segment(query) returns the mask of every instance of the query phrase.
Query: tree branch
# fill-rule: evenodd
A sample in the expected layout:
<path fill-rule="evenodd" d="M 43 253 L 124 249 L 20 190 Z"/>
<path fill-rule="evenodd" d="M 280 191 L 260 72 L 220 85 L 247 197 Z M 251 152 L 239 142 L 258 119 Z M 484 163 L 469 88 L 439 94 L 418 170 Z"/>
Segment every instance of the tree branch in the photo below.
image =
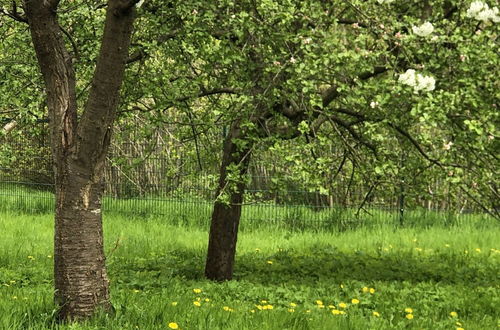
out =
<path fill-rule="evenodd" d="M 9 11 L 4 10 L 6 9 L 0 8 L 0 13 L 5 15 L 19 22 L 26 23 L 28 23 L 28 21 L 27 17 L 21 14 L 17 11 L 17 4 L 15 0 L 13 0 L 12 3 L 12 9 L 13 10 Z"/>

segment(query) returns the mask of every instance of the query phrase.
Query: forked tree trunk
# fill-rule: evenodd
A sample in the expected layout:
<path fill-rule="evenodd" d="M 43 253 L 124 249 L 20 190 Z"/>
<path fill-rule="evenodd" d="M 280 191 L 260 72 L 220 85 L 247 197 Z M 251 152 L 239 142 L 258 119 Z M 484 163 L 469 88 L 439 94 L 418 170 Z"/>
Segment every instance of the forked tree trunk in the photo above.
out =
<path fill-rule="evenodd" d="M 223 155 L 220 171 L 220 177 L 217 192 L 217 197 L 222 193 L 229 195 L 229 202 L 228 204 L 218 200 L 215 201 L 211 222 L 208 251 L 205 270 L 205 276 L 209 279 L 219 281 L 230 280 L 232 279 L 236 248 L 238 230 L 241 214 L 242 205 L 245 186 L 244 176 L 247 172 L 250 159 L 250 152 L 251 148 L 246 144 L 244 148 L 239 148 L 235 139 L 239 139 L 243 138 L 241 129 L 237 123 L 234 123 L 231 128 L 224 142 Z M 228 180 L 228 168 L 232 165 L 238 165 L 238 172 L 240 179 L 237 184 L 231 185 Z"/>
<path fill-rule="evenodd" d="M 55 171 L 56 203 L 54 252 L 55 300 L 60 307 L 59 319 L 77 319 L 89 317 L 99 308 L 106 310 L 112 309 L 109 297 L 109 283 L 106 272 L 103 244 L 101 205 L 103 167 L 111 136 L 112 128 L 119 99 L 119 91 L 122 83 L 135 13 L 134 4 L 138 1 L 130 0 L 108 0 L 106 20 L 101 48 L 88 99 L 79 123 L 77 116 L 77 106 L 75 88 L 76 84 L 71 55 L 67 51 L 57 19 L 57 7 L 60 0 L 25 0 L 25 9 L 35 50 L 46 87 L 51 131 L 51 143 Z"/>

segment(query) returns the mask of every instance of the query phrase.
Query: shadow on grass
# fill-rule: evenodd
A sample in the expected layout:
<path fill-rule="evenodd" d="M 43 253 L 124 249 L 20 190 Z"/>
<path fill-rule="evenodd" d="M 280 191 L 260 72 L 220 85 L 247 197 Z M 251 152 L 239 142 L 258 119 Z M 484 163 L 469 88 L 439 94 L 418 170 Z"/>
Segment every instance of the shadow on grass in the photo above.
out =
<path fill-rule="evenodd" d="M 461 284 L 467 286 L 495 286 L 500 284 L 498 277 L 500 270 L 498 263 L 488 262 L 485 257 L 470 257 L 466 255 L 435 254 L 425 255 L 417 255 L 410 253 L 391 253 L 369 254 L 361 252 L 346 253 L 338 251 L 328 252 L 321 251 L 314 255 L 300 255 L 286 250 L 270 256 L 251 253 L 237 257 L 233 279 L 266 285 L 286 284 L 306 285 L 321 281 L 330 281 L 336 284 L 350 279 L 364 282 L 381 281 L 438 282 L 449 284 Z M 111 276 L 124 284 L 130 284 L 144 288 L 150 286 L 163 286 L 163 281 L 174 278 L 189 280 L 203 280 L 204 255 L 178 250 L 163 256 L 153 256 L 149 258 L 115 258 L 110 263 Z M 133 279 L 134 283 L 126 283 Z M 270 259 L 272 264 L 267 263 Z"/>

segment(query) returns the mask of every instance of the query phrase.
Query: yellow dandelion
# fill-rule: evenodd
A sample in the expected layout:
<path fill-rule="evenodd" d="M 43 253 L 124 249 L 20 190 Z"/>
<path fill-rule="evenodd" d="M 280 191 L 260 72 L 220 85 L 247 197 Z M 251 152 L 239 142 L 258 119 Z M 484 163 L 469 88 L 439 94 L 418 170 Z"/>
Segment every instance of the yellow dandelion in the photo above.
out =
<path fill-rule="evenodd" d="M 268 259 L 267 264 L 272 265 L 273 263 L 273 261 L 269 260 Z"/>
<path fill-rule="evenodd" d="M 463 325 L 459 322 L 456 322 L 456 325 L 460 327 Z"/>
<path fill-rule="evenodd" d="M 480 248 L 476 248 L 475 250 L 476 252 L 481 253 L 481 249 Z"/>
<path fill-rule="evenodd" d="M 175 301 L 170 304 L 173 306 L 177 306 L 178 302 Z"/>
<path fill-rule="evenodd" d="M 453 311 L 451 313 L 450 311 L 450 316 L 454 318 L 457 318 L 458 316 L 457 312 Z"/>
<path fill-rule="evenodd" d="M 204 301 L 206 302 L 210 302 L 210 299 L 209 298 L 205 298 Z"/>
<path fill-rule="evenodd" d="M 196 289 L 193 289 L 193 292 L 197 294 L 201 293 L 202 291 L 202 290 L 198 288 L 194 288 Z"/>
<path fill-rule="evenodd" d="M 295 310 L 291 308 L 290 309 L 289 307 L 288 312 L 293 313 Z"/>
<path fill-rule="evenodd" d="M 343 290 L 344 286 L 343 284 L 342 284 L 340 284 L 340 288 L 342 288 Z"/>
<path fill-rule="evenodd" d="M 317 300 L 314 302 L 318 305 L 323 305 L 323 302 L 321 300 Z"/>
<path fill-rule="evenodd" d="M 370 288 L 369 290 L 370 294 L 374 294 L 375 293 L 375 289 L 374 288 Z"/>
<path fill-rule="evenodd" d="M 413 313 L 413 309 L 411 308 L 405 308 L 405 310 L 404 311 L 409 314 L 412 314 Z"/>
<path fill-rule="evenodd" d="M 174 322 L 170 322 L 168 325 L 169 328 L 172 329 L 179 329 L 179 328 L 178 324 Z"/>
<path fill-rule="evenodd" d="M 296 307 L 298 305 L 295 303 L 291 302 L 289 305 L 292 307 Z"/>
<path fill-rule="evenodd" d="M 28 259 L 32 260 L 36 259 L 32 256 L 27 256 Z"/>
<path fill-rule="evenodd" d="M 269 302 L 266 300 L 261 300 L 262 305 L 263 304 L 267 304 Z"/>
<path fill-rule="evenodd" d="M 249 311 L 252 313 L 255 313 L 255 310 L 253 309 Z"/>
<path fill-rule="evenodd" d="M 134 289 L 133 291 L 134 293 L 138 293 L 141 291 L 137 289 Z"/>
<path fill-rule="evenodd" d="M 335 309 L 330 312 L 334 315 L 340 315 L 340 311 L 336 309 Z"/>
<path fill-rule="evenodd" d="M 410 320 L 414 318 L 413 314 L 408 314 L 407 313 L 406 318 Z"/>
<path fill-rule="evenodd" d="M 461 327 L 457 327 L 456 330 L 463 330 L 465 329 Z"/>
<path fill-rule="evenodd" d="M 256 252 L 259 252 L 262 251 L 258 248 L 255 249 Z"/>
<path fill-rule="evenodd" d="M 363 287 L 362 290 L 363 293 L 365 293 L 369 292 L 369 288 L 367 287 Z"/>
<path fill-rule="evenodd" d="M 351 300 L 351 303 L 354 304 L 358 304 L 361 302 L 359 300 L 354 298 L 354 299 Z"/>
<path fill-rule="evenodd" d="M 305 313 L 310 313 L 311 311 L 310 310 L 306 310 Z"/>
<path fill-rule="evenodd" d="M 347 308 L 347 304 L 343 302 L 342 302 L 338 304 L 339 308 L 345 308 L 343 309 Z"/>
<path fill-rule="evenodd" d="M 328 305 L 328 308 L 333 309 L 337 308 L 333 305 Z"/>
<path fill-rule="evenodd" d="M 202 306 L 200 305 L 202 304 L 198 301 L 194 301 L 193 304 L 198 307 Z"/>
<path fill-rule="evenodd" d="M 229 312 L 233 310 L 229 307 L 227 306 L 226 306 L 224 306 L 223 309 L 224 311 L 228 311 Z"/>
<path fill-rule="evenodd" d="M 375 317 L 380 317 L 380 314 L 378 312 L 374 311 L 373 310 L 372 315 Z"/>
<path fill-rule="evenodd" d="M 272 310 L 273 309 L 273 305 L 269 305 L 269 304 L 265 306 L 266 308 L 264 309 Z"/>
<path fill-rule="evenodd" d="M 263 308 L 263 306 L 259 305 L 254 305 L 258 308 L 256 309 L 262 310 Z"/>

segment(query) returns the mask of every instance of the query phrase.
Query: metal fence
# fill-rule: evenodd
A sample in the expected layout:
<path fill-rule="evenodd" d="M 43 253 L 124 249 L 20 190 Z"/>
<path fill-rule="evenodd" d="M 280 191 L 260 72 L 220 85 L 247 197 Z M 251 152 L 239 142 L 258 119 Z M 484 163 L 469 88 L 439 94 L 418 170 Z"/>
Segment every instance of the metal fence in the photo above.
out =
<path fill-rule="evenodd" d="M 374 185 L 358 181 L 354 184 L 341 177 L 331 184 L 328 192 L 311 189 L 289 169 L 265 158 L 257 158 L 251 163 L 242 214 L 242 226 L 257 226 L 273 224 L 294 229 L 316 228 L 321 229 L 347 229 L 362 225 L 375 225 L 383 222 L 411 225 L 416 224 L 423 226 L 440 223 L 449 225 L 472 219 L 487 219 L 488 215 L 480 214 L 467 200 L 456 195 L 451 199 L 451 190 L 440 185 L 439 193 L 422 190 L 421 186 L 404 186 L 401 181 L 379 183 Z M 139 218 L 160 217 L 173 224 L 194 224 L 200 226 L 208 225 L 213 207 L 218 176 L 219 157 L 214 155 L 218 152 L 208 151 L 203 157 L 205 164 L 200 164 L 200 159 L 192 156 L 171 156 L 172 145 L 157 143 L 142 146 L 136 142 L 115 144 L 111 147 L 105 172 L 105 193 L 103 201 L 103 211 L 107 213 L 119 213 Z M 0 164 L 0 211 L 41 213 L 54 212 L 54 189 L 52 168 L 46 134 L 40 134 L 27 140 L 24 135 L 1 145 Z"/>

